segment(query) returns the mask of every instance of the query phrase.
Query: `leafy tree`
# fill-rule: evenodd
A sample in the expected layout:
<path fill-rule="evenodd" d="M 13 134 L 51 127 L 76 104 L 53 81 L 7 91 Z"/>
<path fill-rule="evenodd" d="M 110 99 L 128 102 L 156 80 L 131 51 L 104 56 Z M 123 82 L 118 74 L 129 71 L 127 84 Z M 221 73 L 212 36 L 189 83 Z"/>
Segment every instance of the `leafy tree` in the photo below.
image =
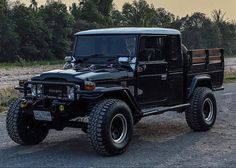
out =
<path fill-rule="evenodd" d="M 162 8 L 156 8 L 152 5 L 148 4 L 146 0 L 136 0 L 131 3 L 125 3 L 121 12 L 114 8 L 111 0 L 79 0 L 78 3 L 73 3 L 70 7 L 68 12 L 67 6 L 60 1 L 48 0 L 47 4 L 38 8 L 37 0 L 30 0 L 31 3 L 28 7 L 18 1 L 14 5 L 10 7 L 6 0 L 0 0 L 0 62 L 15 62 L 18 56 L 26 60 L 39 60 L 55 58 L 63 58 L 65 54 L 71 47 L 74 32 L 96 28 L 130 26 L 165 27 L 170 27 L 178 29 L 182 32 L 183 41 L 190 49 L 214 47 L 224 47 L 227 55 L 236 55 L 236 24 L 225 18 L 225 13 L 221 9 L 212 11 L 211 19 L 204 14 L 199 12 L 180 18 Z"/>
<path fill-rule="evenodd" d="M 112 10 L 113 5 L 112 4 L 113 0 L 97 0 L 97 4 L 98 12 L 102 15 L 106 17 L 109 17 L 110 15 L 110 13 Z"/>
<path fill-rule="evenodd" d="M 92 23 L 89 25 L 96 25 L 96 27 L 107 27 L 111 24 L 111 20 L 110 15 L 112 7 L 112 0 L 106 1 L 108 0 L 81 0 L 79 6 L 79 22 L 85 22 Z"/>
<path fill-rule="evenodd" d="M 74 18 L 76 20 L 80 19 L 79 18 L 79 7 L 76 3 L 72 3 L 72 4 L 69 9 L 71 14 Z"/>
<path fill-rule="evenodd" d="M 82 20 L 78 19 L 75 24 L 74 28 L 74 32 L 77 32 L 86 30 L 91 29 L 100 28 L 100 26 L 96 23 L 94 22 L 92 23 L 85 20 Z"/>
<path fill-rule="evenodd" d="M 154 18 L 153 16 L 152 19 L 153 17 L 152 24 L 153 26 L 164 27 L 170 27 L 173 22 L 175 21 L 175 17 L 174 14 L 171 13 L 167 11 L 163 8 L 157 8 L 155 14 Z"/>
<path fill-rule="evenodd" d="M 61 3 L 62 2 L 57 2 L 51 1 L 53 2 L 47 2 L 47 4 L 39 9 L 39 13 L 41 17 L 42 17 L 44 22 L 47 27 L 48 44 L 52 54 L 57 58 L 64 58 L 65 54 L 69 49 L 71 45 L 71 39 L 74 22 L 74 18 L 68 13 L 66 5 Z"/>
<path fill-rule="evenodd" d="M 124 26 L 124 18 L 121 12 L 115 9 L 114 8 L 111 12 L 111 18 L 112 26 L 117 27 Z"/>
<path fill-rule="evenodd" d="M 151 19 L 152 21 L 154 16 L 155 18 L 155 11 L 154 7 L 149 5 L 145 0 L 139 0 L 137 1 L 133 1 L 133 3 L 132 4 L 128 3 L 125 3 L 123 6 L 122 13 L 124 20 L 123 22 L 128 26 L 149 26 L 151 22 Z"/>
<path fill-rule="evenodd" d="M 236 42 L 236 25 L 232 23 L 228 22 L 228 21 L 225 17 L 225 15 L 227 14 L 220 9 L 218 10 L 213 10 L 212 13 L 212 19 L 215 24 L 216 25 L 217 25 L 219 29 L 222 36 L 222 43 L 221 47 L 225 48 L 226 49 L 225 52 L 227 55 L 231 55 L 236 54 L 236 48 L 235 50 Z"/>
<path fill-rule="evenodd" d="M 99 14 L 97 7 L 96 0 L 82 0 L 80 3 L 80 12 L 79 17 L 81 20 L 85 20 L 92 23 L 95 22 L 101 22 L 102 18 L 102 15 Z"/>
<path fill-rule="evenodd" d="M 179 28 L 182 32 L 182 35 L 184 43 L 191 49 L 202 48 L 215 47 L 219 47 L 221 43 L 221 35 L 219 30 L 217 26 L 213 24 L 209 18 L 204 14 L 199 12 L 195 12 L 192 16 L 187 16 L 181 19 L 181 24 Z"/>
<path fill-rule="evenodd" d="M 47 31 L 42 19 L 37 13 L 34 9 L 25 6 L 25 5 L 21 4 L 13 7 L 12 12 L 11 10 L 14 19 L 13 19 L 16 25 L 16 31 L 20 39 L 19 50 L 17 53 L 20 57 L 26 60 L 37 60 L 45 58 L 47 56 L 51 56 L 44 49 L 49 50 L 48 47 L 49 47 L 46 41 L 47 39 L 47 35 L 46 37 L 45 31 Z"/>
<path fill-rule="evenodd" d="M 6 0 L 0 0 L 0 62 L 14 62 L 16 59 L 16 54 L 19 48 L 19 39 L 18 35 L 15 30 L 16 26 L 13 21 L 12 18 L 11 14 L 8 8 L 8 5 Z"/>
<path fill-rule="evenodd" d="M 211 15 L 213 20 L 213 22 L 218 23 L 222 23 L 226 21 L 225 16 L 227 14 L 220 9 L 218 10 L 213 10 Z"/>
<path fill-rule="evenodd" d="M 36 11 L 37 11 L 38 7 L 38 4 L 36 0 L 31 0 L 30 8 L 31 8 Z"/>
<path fill-rule="evenodd" d="M 225 48 L 225 53 L 228 55 L 235 55 L 236 53 L 236 47 L 235 49 L 236 43 L 236 25 L 232 23 L 226 22 L 222 22 L 224 23 L 219 23 L 217 24 L 219 28 L 222 35 L 222 43 L 221 47 Z"/>

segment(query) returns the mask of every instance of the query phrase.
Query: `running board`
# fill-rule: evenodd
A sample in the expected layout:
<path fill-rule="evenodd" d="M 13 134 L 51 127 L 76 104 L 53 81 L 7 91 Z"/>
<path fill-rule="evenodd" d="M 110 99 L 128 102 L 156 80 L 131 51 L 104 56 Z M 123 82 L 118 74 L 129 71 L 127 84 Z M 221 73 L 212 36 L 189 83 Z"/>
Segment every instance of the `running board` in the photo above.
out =
<path fill-rule="evenodd" d="M 148 116 L 162 114 L 168 111 L 176 110 L 189 107 L 190 105 L 190 103 L 185 103 L 187 104 L 183 104 L 169 107 L 162 107 L 164 108 L 158 107 L 156 108 L 146 109 L 142 111 L 142 117 L 146 117 Z"/>

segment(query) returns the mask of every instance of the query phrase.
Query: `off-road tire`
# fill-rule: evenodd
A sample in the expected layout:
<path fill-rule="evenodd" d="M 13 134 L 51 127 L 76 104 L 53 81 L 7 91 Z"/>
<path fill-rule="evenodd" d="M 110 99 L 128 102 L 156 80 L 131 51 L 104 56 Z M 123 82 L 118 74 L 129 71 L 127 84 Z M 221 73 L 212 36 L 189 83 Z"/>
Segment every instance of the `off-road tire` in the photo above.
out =
<path fill-rule="evenodd" d="M 23 114 L 20 105 L 21 101 L 20 99 L 16 99 L 15 101 L 11 103 L 6 119 L 6 126 L 8 134 L 12 140 L 18 144 L 25 145 L 34 145 L 39 143 L 43 141 L 46 137 L 49 129 L 45 126 L 41 125 L 41 124 L 36 122 L 34 118 L 32 116 L 28 116 L 25 114 Z"/>
<path fill-rule="evenodd" d="M 120 100 L 114 99 L 106 99 L 96 104 L 90 113 L 89 118 L 88 127 L 87 132 L 88 130 L 88 138 L 90 143 L 93 148 L 98 154 L 110 156 L 115 155 L 121 154 L 126 151 L 127 148 L 130 142 L 132 137 L 133 127 L 133 119 L 131 111 L 128 105 L 124 102 Z M 113 122 L 116 118 L 116 116 L 122 116 L 123 120 L 124 118 L 126 123 L 127 129 L 127 131 L 122 141 L 118 143 L 114 141 L 113 135 L 111 129 L 112 131 Z M 124 128 L 124 125 L 121 127 Z"/>
<path fill-rule="evenodd" d="M 191 98 L 190 102 L 191 106 L 186 110 L 185 115 L 188 126 L 195 131 L 206 131 L 210 130 L 213 126 L 215 122 L 217 114 L 217 109 L 216 100 L 214 95 L 211 89 L 204 87 L 197 87 L 194 92 Z M 208 104 L 211 104 L 212 108 L 212 115 L 209 115 L 209 121 L 206 120 L 206 116 L 204 116 L 204 110 L 206 101 L 211 102 Z"/>

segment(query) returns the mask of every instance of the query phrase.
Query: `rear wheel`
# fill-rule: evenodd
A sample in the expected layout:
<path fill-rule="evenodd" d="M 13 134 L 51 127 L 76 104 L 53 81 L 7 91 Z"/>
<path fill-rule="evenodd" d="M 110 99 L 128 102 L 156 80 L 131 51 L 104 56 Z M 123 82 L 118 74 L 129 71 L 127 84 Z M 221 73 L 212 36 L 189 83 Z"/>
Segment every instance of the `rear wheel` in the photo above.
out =
<path fill-rule="evenodd" d="M 132 137 L 133 127 L 133 120 L 130 108 L 126 103 L 120 100 L 114 99 L 106 99 L 95 105 L 90 113 L 89 117 L 88 128 L 87 130 L 90 143 L 94 150 L 98 153 L 104 155 L 115 155 L 123 153 L 127 148 Z"/>
<path fill-rule="evenodd" d="M 9 110 L 7 114 L 6 122 L 6 126 L 8 134 L 13 141 L 19 144 L 26 145 L 32 145 L 37 144 L 44 140 L 46 138 L 49 129 L 41 124 L 36 122 L 34 118 L 23 113 L 22 114 L 22 110 L 20 107 L 21 100 L 20 99 L 16 99 L 10 106 Z"/>
<path fill-rule="evenodd" d="M 195 131 L 207 131 L 212 128 L 215 122 L 217 114 L 217 109 L 216 100 L 214 95 L 212 91 L 208 88 L 203 87 L 200 87 L 196 88 L 192 96 L 191 101 L 190 100 L 191 105 L 188 109 L 185 114 L 187 123 L 188 123 L 189 127 Z"/>

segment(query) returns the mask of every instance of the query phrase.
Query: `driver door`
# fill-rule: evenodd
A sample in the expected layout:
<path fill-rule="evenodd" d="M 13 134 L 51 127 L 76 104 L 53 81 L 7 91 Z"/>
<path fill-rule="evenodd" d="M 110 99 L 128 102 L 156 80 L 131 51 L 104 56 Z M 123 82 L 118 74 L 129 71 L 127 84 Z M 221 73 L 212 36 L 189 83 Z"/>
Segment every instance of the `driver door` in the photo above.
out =
<path fill-rule="evenodd" d="M 157 105 L 162 102 L 162 103 L 167 100 L 167 84 L 168 76 L 167 74 L 168 70 L 167 63 L 165 55 L 164 37 L 162 36 L 142 36 L 140 42 L 140 48 L 138 60 L 137 71 L 137 98 L 140 104 L 140 105 L 153 104 Z"/>

